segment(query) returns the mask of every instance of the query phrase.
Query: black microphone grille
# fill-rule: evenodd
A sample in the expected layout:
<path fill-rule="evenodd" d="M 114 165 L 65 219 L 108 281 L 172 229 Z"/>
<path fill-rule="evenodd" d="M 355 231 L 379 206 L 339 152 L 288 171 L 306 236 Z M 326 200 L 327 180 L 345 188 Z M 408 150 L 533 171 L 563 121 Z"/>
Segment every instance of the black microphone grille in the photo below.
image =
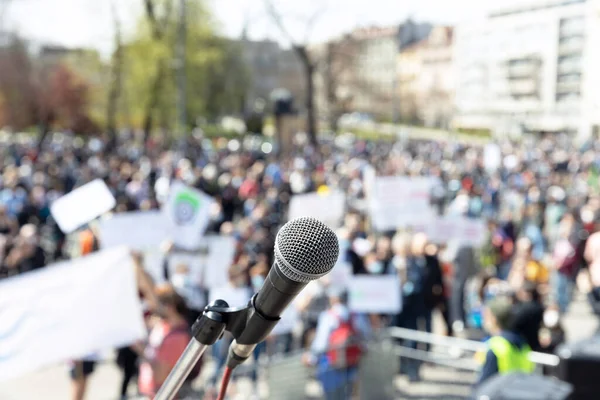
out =
<path fill-rule="evenodd" d="M 336 235 L 330 228 L 320 221 L 311 217 L 300 217 L 287 222 L 278 232 L 275 242 L 275 257 L 282 273 L 291 280 L 297 282 L 308 282 L 319 278 L 332 270 L 337 261 L 339 253 L 339 243 Z"/>

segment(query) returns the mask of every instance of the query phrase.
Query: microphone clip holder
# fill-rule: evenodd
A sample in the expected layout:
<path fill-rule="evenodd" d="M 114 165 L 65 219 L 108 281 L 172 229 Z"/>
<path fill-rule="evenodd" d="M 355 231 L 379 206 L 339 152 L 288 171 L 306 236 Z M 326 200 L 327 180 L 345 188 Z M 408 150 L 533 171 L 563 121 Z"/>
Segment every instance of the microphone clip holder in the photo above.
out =
<path fill-rule="evenodd" d="M 255 294 L 246 307 L 230 307 L 225 300 L 217 300 L 206 306 L 203 312 L 192 326 L 192 338 L 165 381 L 154 398 L 156 400 L 170 400 L 174 399 L 181 387 L 207 347 L 217 342 L 223 335 L 225 331 L 230 332 L 237 343 L 244 345 L 254 345 L 264 340 L 281 318 L 269 318 L 258 312 L 254 306 Z M 238 361 L 243 362 L 245 358 Z"/>

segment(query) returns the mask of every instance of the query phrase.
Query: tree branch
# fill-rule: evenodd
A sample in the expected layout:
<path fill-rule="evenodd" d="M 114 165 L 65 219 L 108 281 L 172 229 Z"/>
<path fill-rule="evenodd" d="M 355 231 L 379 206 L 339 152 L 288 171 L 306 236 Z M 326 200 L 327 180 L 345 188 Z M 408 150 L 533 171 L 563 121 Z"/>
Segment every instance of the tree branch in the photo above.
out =
<path fill-rule="evenodd" d="M 278 28 L 281 33 L 289 40 L 293 48 L 299 47 L 298 45 L 288 30 L 284 27 L 281 15 L 278 13 L 271 0 L 265 0 L 265 6 L 269 15 Z"/>
<path fill-rule="evenodd" d="M 153 0 L 144 0 L 145 7 L 146 11 L 146 17 L 148 18 L 152 31 L 152 35 L 155 40 L 160 39 L 161 35 L 160 29 L 155 13 L 155 9 Z"/>

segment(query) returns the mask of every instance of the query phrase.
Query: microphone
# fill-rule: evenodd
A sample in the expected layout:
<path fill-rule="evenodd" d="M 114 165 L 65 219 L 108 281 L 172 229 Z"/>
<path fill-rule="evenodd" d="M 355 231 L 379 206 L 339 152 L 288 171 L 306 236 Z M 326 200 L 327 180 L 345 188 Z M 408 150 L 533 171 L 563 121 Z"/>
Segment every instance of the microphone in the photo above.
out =
<path fill-rule="evenodd" d="M 274 250 L 275 260 L 263 285 L 251 301 L 252 310 L 245 327 L 241 334 L 230 346 L 226 365 L 232 369 L 248 359 L 257 344 L 265 339 L 279 320 L 282 313 L 285 309 L 298 294 L 310 281 L 318 279 L 331 271 L 336 263 L 339 255 L 339 244 L 336 234 L 322 222 L 312 217 L 300 217 L 286 223 L 279 231 L 276 237 Z"/>

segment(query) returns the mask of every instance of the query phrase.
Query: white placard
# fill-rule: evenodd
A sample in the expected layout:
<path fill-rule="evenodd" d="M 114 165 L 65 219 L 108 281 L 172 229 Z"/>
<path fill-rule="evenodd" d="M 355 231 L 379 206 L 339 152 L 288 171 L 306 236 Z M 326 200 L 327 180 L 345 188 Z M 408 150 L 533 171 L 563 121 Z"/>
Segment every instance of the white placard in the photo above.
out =
<path fill-rule="evenodd" d="M 203 234 L 210 220 L 210 208 L 214 201 L 212 198 L 200 191 L 186 186 L 180 182 L 174 182 L 171 186 L 168 199 L 163 207 L 163 211 L 167 217 L 170 224 L 170 230 L 172 233 L 172 239 L 176 246 L 182 248 L 190 250 L 194 250 L 200 247 Z"/>
<path fill-rule="evenodd" d="M 223 286 L 225 287 L 216 288 L 209 291 L 209 302 L 212 302 L 216 300 L 223 300 L 227 302 L 230 307 L 245 307 L 252 296 L 252 292 L 250 288 L 236 288 L 229 286 Z"/>
<path fill-rule="evenodd" d="M 431 191 L 434 185 L 438 182 L 436 178 L 426 177 L 376 177 L 372 186 L 372 194 L 369 198 L 369 212 L 373 226 L 378 231 L 396 230 L 401 227 L 407 227 L 431 219 L 435 214 L 435 210 L 430 204 Z"/>
<path fill-rule="evenodd" d="M 64 233 L 68 234 L 106 212 L 114 208 L 116 204 L 116 200 L 102 179 L 97 179 L 84 185 L 61 197 L 52 203 L 50 207 L 51 213 L 59 227 Z"/>
<path fill-rule="evenodd" d="M 395 276 L 391 275 L 370 276 L 368 275 L 355 275 L 349 281 L 349 307 L 352 312 L 369 313 L 398 314 L 402 308 L 402 302 L 399 279 Z"/>
<path fill-rule="evenodd" d="M 346 199 L 344 193 L 340 191 L 335 190 L 327 193 L 310 193 L 295 195 L 291 197 L 289 209 L 289 219 L 292 219 L 304 216 L 310 216 L 322 221 L 332 228 L 336 228 L 341 225 L 345 211 L 345 203 Z"/>
<path fill-rule="evenodd" d="M 218 288 L 226 285 L 228 281 L 228 271 L 233 262 L 235 254 L 235 248 L 236 242 L 234 237 L 211 235 L 205 238 L 208 245 L 208 255 L 206 263 L 206 267 L 204 273 L 204 284 L 206 288 Z"/>
<path fill-rule="evenodd" d="M 485 169 L 489 172 L 493 172 L 497 170 L 502 164 L 502 155 L 500 147 L 497 144 L 492 143 L 485 145 L 483 155 L 484 159 L 484 163 Z"/>
<path fill-rule="evenodd" d="M 122 245 L 124 245 L 136 250 L 143 250 L 155 247 L 159 247 L 169 236 L 170 223 L 165 217 L 164 212 L 156 211 L 147 211 L 131 212 L 115 214 L 100 221 L 99 228 L 100 244 L 102 248 L 107 248 Z"/>
<path fill-rule="evenodd" d="M 138 296 L 133 263 L 128 249 L 120 247 L 103 251 L 71 261 L 59 263 L 37 271 L 0 281 L 0 363 L 0 381 L 8 380 L 52 364 L 83 357 L 90 354 L 130 344 L 145 337 L 146 330 L 142 316 L 142 309 Z"/>
<path fill-rule="evenodd" d="M 422 225 L 420 230 L 426 233 L 428 238 L 432 243 L 441 244 L 446 244 L 450 242 L 454 244 L 459 245 L 475 247 L 481 247 L 486 239 L 486 227 L 485 222 L 481 219 L 468 218 L 464 216 L 445 216 L 443 217 L 437 217 L 425 225 Z"/>

